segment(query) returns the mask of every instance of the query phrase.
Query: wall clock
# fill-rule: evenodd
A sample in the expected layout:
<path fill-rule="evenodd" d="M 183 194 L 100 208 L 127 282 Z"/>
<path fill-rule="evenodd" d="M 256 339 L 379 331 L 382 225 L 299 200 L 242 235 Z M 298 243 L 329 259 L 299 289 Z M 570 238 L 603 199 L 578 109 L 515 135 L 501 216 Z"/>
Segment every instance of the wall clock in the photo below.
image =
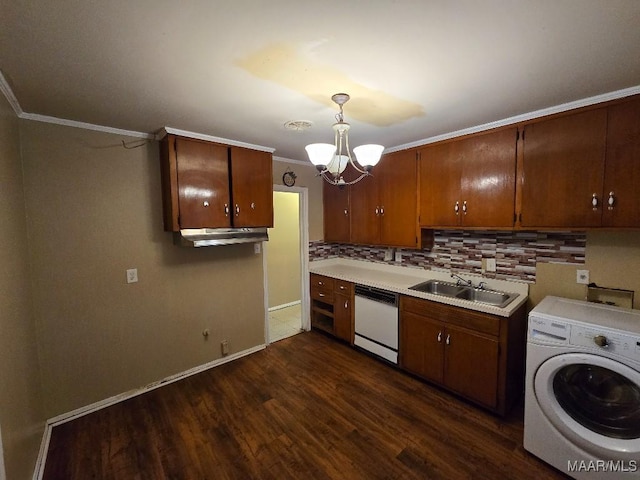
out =
<path fill-rule="evenodd" d="M 282 177 L 283 184 L 289 187 L 295 186 L 294 185 L 297 177 L 295 173 L 290 170 L 286 170 Z"/>

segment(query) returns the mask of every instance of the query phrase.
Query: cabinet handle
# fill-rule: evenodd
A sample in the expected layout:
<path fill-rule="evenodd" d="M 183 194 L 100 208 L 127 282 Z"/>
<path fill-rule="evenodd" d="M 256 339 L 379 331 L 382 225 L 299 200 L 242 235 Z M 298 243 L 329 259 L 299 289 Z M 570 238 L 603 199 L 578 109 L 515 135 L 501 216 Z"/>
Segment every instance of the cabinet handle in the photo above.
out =
<path fill-rule="evenodd" d="M 379 216 L 380 209 L 378 208 L 380 207 L 376 207 L 375 210 L 375 215 L 378 216 Z"/>
<path fill-rule="evenodd" d="M 382 215 L 383 217 L 384 213 L 384 206 L 383 206 L 381 207 L 380 208 L 380 215 Z"/>
<path fill-rule="evenodd" d="M 448 334 L 446 338 L 445 343 L 446 345 L 450 345 L 450 335 Z"/>
<path fill-rule="evenodd" d="M 236 204 L 235 207 L 235 215 L 238 216 L 239 216 L 240 210 L 240 208 L 238 204 Z"/>
<path fill-rule="evenodd" d="M 460 210 L 459 203 L 457 200 L 454 207 L 454 211 L 457 216 L 459 213 L 459 208 Z"/>
<path fill-rule="evenodd" d="M 250 209 L 255 209 L 255 204 L 253 201 L 250 206 L 252 208 Z"/>
<path fill-rule="evenodd" d="M 228 204 L 225 203 L 224 206 L 224 213 L 227 218 L 229 214 L 229 208 Z"/>
<path fill-rule="evenodd" d="M 437 336 L 437 342 L 440 343 L 441 343 L 442 339 L 442 332 L 440 331 Z"/>
<path fill-rule="evenodd" d="M 344 215 L 347 216 L 348 216 L 348 211 L 346 208 L 344 211 Z"/>
<path fill-rule="evenodd" d="M 607 200 L 608 206 L 608 210 L 613 210 L 614 208 L 615 202 L 615 198 L 614 193 L 612 190 L 609 194 L 608 201 Z"/>
<path fill-rule="evenodd" d="M 321 297 L 325 297 L 325 294 L 323 293 L 319 293 L 318 296 Z"/>
<path fill-rule="evenodd" d="M 203 204 L 204 207 L 209 207 L 209 203 L 208 201 L 204 201 Z"/>
<path fill-rule="evenodd" d="M 345 290 L 345 287 L 342 285 L 339 286 L 340 290 Z"/>
<path fill-rule="evenodd" d="M 344 306 L 345 309 L 348 309 L 348 301 L 349 300 L 345 301 Z"/>
<path fill-rule="evenodd" d="M 463 204 L 462 209 L 465 216 L 467 213 L 467 201 L 464 201 Z"/>
<path fill-rule="evenodd" d="M 599 201 L 596 193 L 593 193 L 591 202 L 592 206 L 592 208 L 595 212 L 597 210 L 599 203 Z"/>
<path fill-rule="evenodd" d="M 325 285 L 324 284 L 322 281 L 318 281 L 318 285 L 321 286 Z"/>

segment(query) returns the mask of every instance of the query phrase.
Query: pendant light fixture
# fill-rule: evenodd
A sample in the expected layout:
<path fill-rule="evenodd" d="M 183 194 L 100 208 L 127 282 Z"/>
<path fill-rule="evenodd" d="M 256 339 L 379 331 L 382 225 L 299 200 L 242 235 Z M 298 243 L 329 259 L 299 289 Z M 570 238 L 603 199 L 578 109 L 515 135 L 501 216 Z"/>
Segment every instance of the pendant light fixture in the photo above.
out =
<path fill-rule="evenodd" d="M 351 97 L 345 93 L 337 93 L 330 98 L 339 106 L 340 111 L 335 117 L 337 121 L 333 126 L 335 134 L 334 144 L 320 143 L 309 144 L 305 148 L 310 160 L 324 180 L 333 185 L 348 185 L 356 183 L 370 174 L 371 170 L 379 161 L 384 149 L 383 145 L 369 144 L 358 146 L 353 149 L 357 161 L 352 158 L 349 146 L 348 134 L 350 127 L 349 123 L 344 122 L 343 106 Z M 342 174 L 349 163 L 360 175 L 354 180 L 346 182 Z"/>

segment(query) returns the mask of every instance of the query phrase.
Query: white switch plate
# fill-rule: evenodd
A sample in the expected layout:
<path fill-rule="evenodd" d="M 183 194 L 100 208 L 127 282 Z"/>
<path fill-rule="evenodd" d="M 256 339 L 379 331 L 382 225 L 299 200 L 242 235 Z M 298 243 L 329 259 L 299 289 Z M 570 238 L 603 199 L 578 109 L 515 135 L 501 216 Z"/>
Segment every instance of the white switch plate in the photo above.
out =
<path fill-rule="evenodd" d="M 589 270 L 577 270 L 577 275 L 576 282 L 579 284 L 589 284 Z"/>
<path fill-rule="evenodd" d="M 138 275 L 137 270 L 138 269 L 134 268 L 132 269 L 128 269 L 126 270 L 127 284 L 139 282 L 138 281 Z"/>
<path fill-rule="evenodd" d="M 395 262 L 400 263 L 402 262 L 402 252 L 396 251 L 395 254 Z"/>
<path fill-rule="evenodd" d="M 261 251 L 261 244 L 259 243 L 254 243 L 254 254 L 259 254 Z"/>
<path fill-rule="evenodd" d="M 496 272 L 496 259 L 494 258 L 486 258 L 486 271 L 489 272 Z"/>

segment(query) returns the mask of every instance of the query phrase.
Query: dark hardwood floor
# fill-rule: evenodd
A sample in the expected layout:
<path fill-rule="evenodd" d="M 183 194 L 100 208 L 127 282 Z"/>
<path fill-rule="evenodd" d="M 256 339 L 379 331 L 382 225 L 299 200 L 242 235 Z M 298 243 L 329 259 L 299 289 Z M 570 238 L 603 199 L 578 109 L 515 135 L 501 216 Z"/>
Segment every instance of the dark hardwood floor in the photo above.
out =
<path fill-rule="evenodd" d="M 504 420 L 318 333 L 308 332 L 274 343 L 265 350 L 217 367 L 53 428 L 43 479 L 85 480 L 90 479 L 514 479 L 562 479 L 566 477 L 522 449 L 522 407 L 517 408 Z"/>

